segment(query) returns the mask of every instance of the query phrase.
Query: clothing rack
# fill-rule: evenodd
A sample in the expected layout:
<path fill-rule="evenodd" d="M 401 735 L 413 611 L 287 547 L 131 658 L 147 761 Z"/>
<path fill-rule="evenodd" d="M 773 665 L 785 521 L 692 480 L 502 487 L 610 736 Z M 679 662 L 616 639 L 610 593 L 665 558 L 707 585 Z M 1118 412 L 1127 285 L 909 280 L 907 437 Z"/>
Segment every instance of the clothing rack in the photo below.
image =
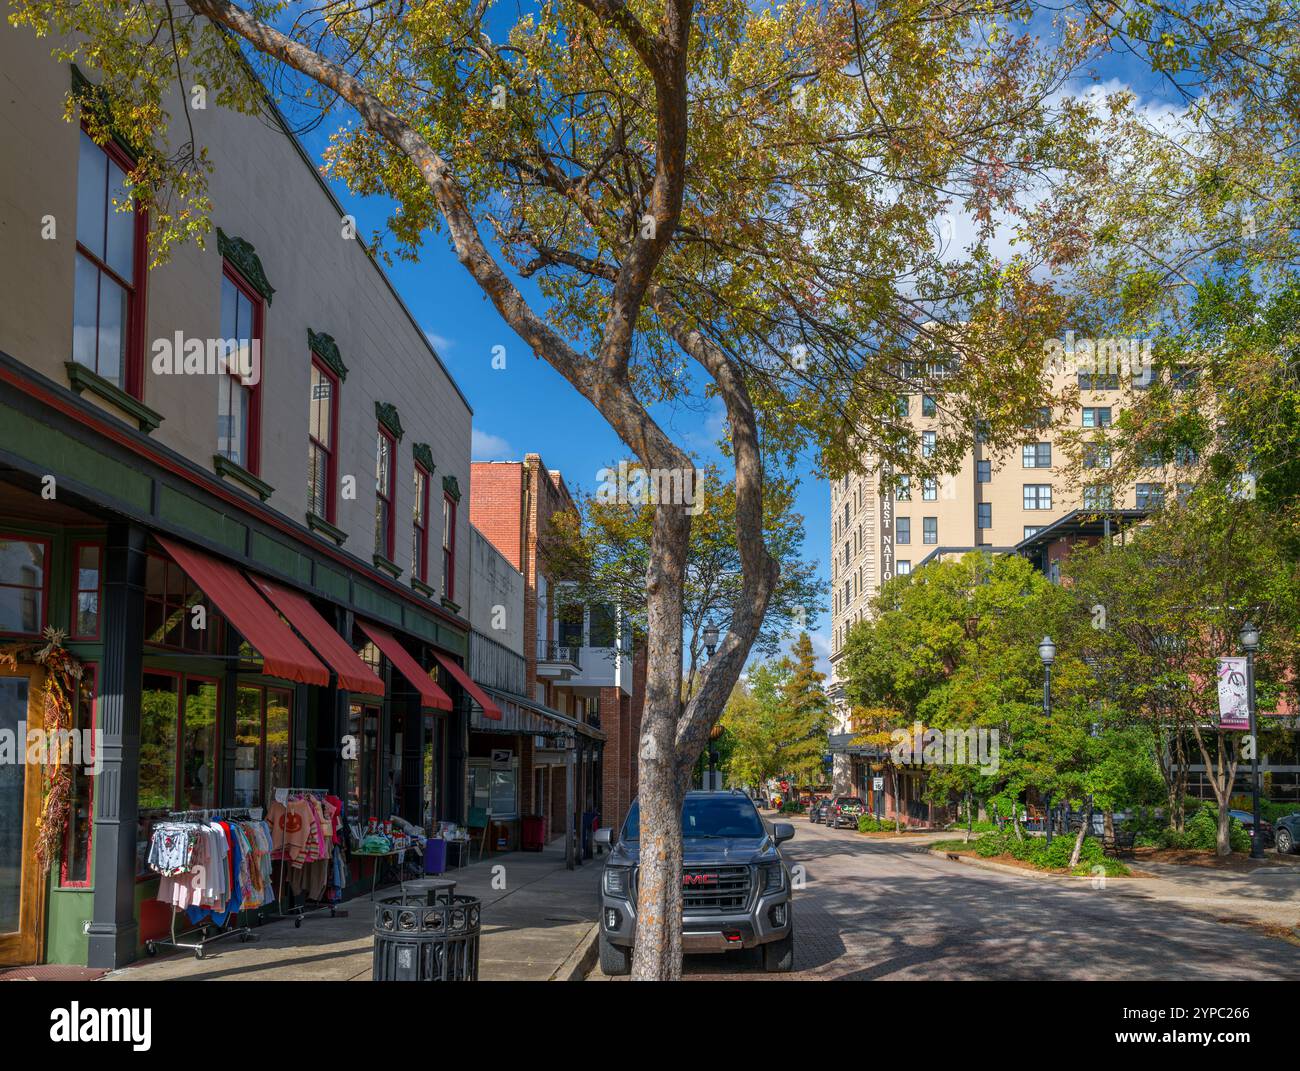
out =
<path fill-rule="evenodd" d="M 295 928 L 299 928 L 304 920 L 328 908 L 330 918 L 348 917 L 349 912 L 345 910 L 338 910 L 335 904 L 310 901 L 304 888 L 302 905 L 295 903 L 286 910 L 283 905 L 284 901 L 283 892 L 285 872 L 288 868 L 288 861 L 283 858 L 273 861 L 279 863 L 279 878 L 277 890 L 275 912 L 262 917 L 293 919 Z M 291 787 L 272 790 L 272 802 L 282 790 L 291 798 L 295 795 L 311 795 L 321 799 L 332 793 L 328 789 L 303 787 Z M 325 865 L 330 866 L 331 862 L 327 860 Z M 296 902 L 296 895 L 291 892 Z M 274 841 L 274 829 L 272 835 Z"/>
<path fill-rule="evenodd" d="M 156 955 L 158 947 L 169 947 L 193 950 L 197 959 L 204 959 L 206 945 L 231 936 L 238 936 L 242 944 L 254 940 L 256 936 L 250 926 L 220 926 L 214 935 L 208 936 L 213 924 L 206 922 L 177 934 L 176 929 L 176 917 L 180 909 L 172 904 L 170 937 L 146 941 L 145 950 L 149 956 Z M 168 812 L 166 822 L 202 822 L 213 818 L 252 821 L 251 809 L 245 807 L 231 808 L 210 808 Z M 197 941 L 185 942 L 178 939 L 193 934 L 202 934 Z M 239 912 L 231 912 L 232 918 Z"/>

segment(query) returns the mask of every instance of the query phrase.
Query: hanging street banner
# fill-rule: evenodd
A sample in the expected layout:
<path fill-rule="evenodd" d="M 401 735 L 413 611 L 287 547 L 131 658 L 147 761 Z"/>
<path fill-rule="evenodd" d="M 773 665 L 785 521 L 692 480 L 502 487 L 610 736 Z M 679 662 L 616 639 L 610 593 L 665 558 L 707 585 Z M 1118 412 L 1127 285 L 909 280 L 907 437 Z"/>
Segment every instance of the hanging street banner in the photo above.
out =
<path fill-rule="evenodd" d="M 1247 659 L 1243 656 L 1228 656 L 1217 659 L 1217 674 L 1220 728 L 1226 730 L 1249 730 L 1249 707 L 1247 687 Z"/>

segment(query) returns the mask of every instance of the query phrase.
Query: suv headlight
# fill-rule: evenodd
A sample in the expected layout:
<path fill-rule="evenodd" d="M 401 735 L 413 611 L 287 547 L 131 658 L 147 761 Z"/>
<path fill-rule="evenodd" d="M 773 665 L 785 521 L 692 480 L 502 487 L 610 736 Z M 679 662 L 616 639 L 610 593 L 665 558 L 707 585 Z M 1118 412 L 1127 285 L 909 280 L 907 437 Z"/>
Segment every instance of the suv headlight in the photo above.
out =
<path fill-rule="evenodd" d="M 604 871 L 603 878 L 603 884 L 604 892 L 608 895 L 624 898 L 628 897 L 628 880 L 629 870 L 624 867 L 613 867 L 607 866 Z"/>
<path fill-rule="evenodd" d="M 764 874 L 764 882 L 763 889 L 765 893 L 783 890 L 785 885 L 784 869 L 780 863 L 765 864 L 761 869 Z"/>

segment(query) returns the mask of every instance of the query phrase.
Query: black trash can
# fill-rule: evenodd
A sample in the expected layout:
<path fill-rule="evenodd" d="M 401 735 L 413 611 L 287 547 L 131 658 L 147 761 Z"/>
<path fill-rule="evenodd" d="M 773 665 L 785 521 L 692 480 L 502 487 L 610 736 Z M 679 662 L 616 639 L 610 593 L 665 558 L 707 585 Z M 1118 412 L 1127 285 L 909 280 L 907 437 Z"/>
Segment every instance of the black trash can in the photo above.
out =
<path fill-rule="evenodd" d="M 375 904 L 372 981 L 478 981 L 481 902 L 476 897 L 461 895 L 436 897 L 431 893 L 427 896 L 408 895 L 382 899 Z"/>

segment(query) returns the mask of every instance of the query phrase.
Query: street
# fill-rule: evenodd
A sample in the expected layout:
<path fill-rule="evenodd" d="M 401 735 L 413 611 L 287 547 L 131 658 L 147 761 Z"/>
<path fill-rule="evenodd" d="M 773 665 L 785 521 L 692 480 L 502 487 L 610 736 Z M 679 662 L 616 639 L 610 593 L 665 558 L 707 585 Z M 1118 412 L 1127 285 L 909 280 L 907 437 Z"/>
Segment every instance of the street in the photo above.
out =
<path fill-rule="evenodd" d="M 782 848 L 792 868 L 802 864 L 806 887 L 796 895 L 796 963 L 793 975 L 765 975 L 757 953 L 687 957 L 684 974 L 692 979 L 788 979 L 915 980 L 1024 979 L 1143 980 L 1300 979 L 1300 950 L 1285 941 L 1163 904 L 1122 895 L 1113 888 L 1124 879 L 1111 879 L 1105 889 L 1094 890 L 1087 878 L 1073 883 L 982 869 L 925 853 L 918 846 L 868 838 L 850 830 L 831 830 L 795 815 L 796 837 Z"/>

